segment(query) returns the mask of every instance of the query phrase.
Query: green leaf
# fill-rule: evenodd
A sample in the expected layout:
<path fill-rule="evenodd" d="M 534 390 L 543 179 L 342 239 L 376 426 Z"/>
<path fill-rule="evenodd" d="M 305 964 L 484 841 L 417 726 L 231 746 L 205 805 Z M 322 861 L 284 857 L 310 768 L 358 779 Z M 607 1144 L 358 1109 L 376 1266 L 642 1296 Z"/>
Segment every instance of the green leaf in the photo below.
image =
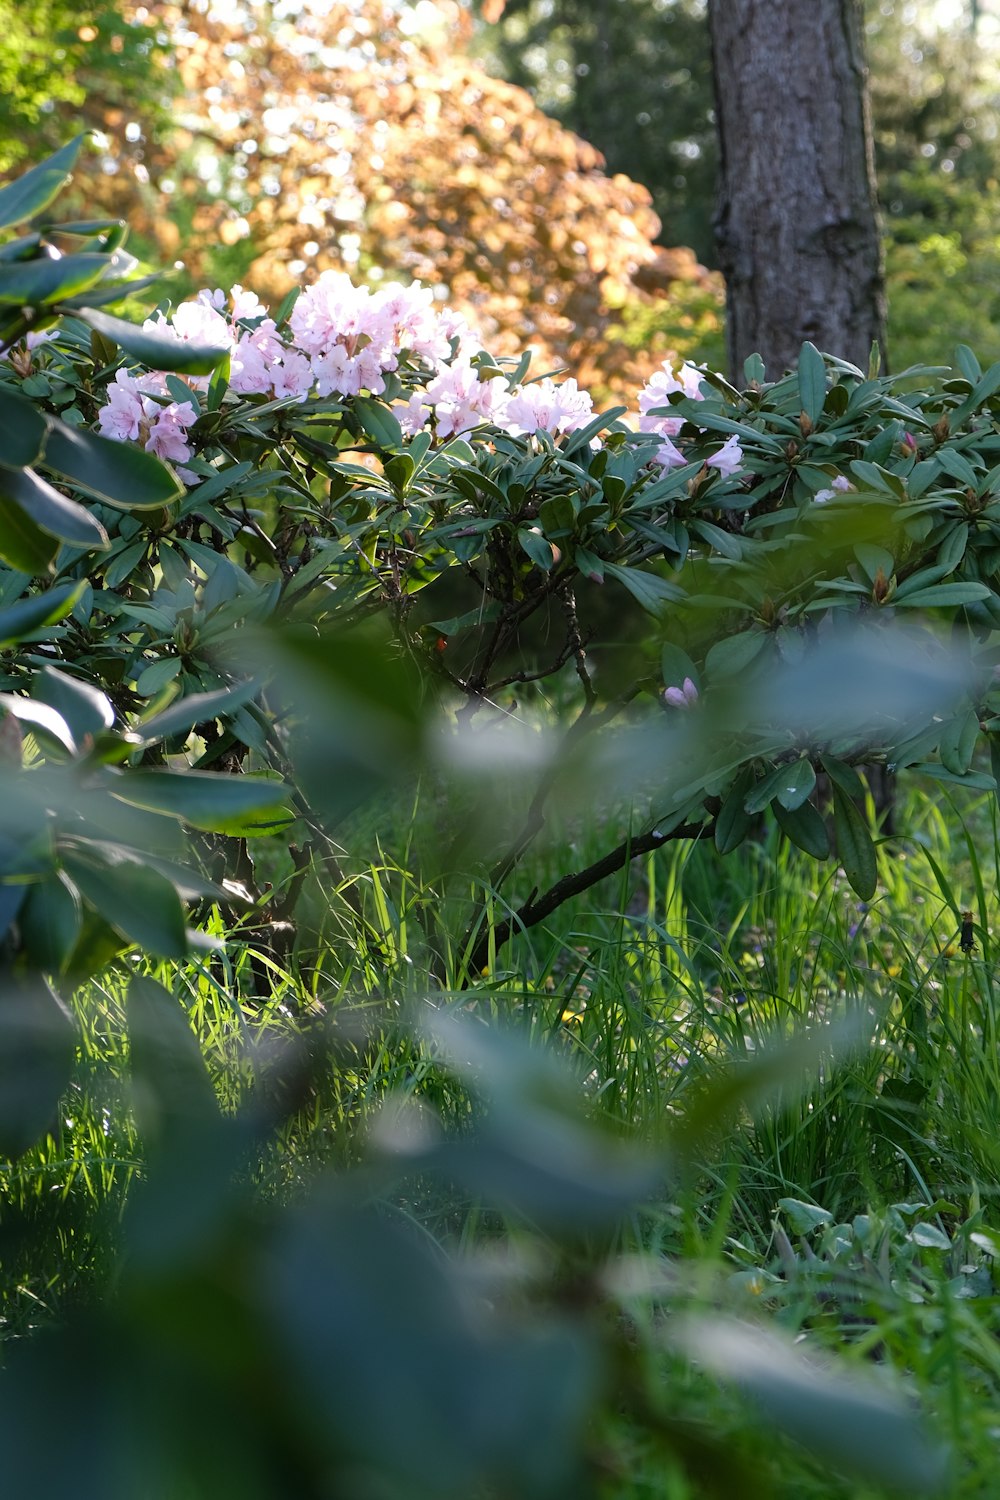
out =
<path fill-rule="evenodd" d="M 373 398 L 358 396 L 353 400 L 353 409 L 367 435 L 381 448 L 397 448 L 403 444 L 402 430 L 397 419 L 388 407 Z"/>
<path fill-rule="evenodd" d="M 140 1130 L 146 1141 L 162 1146 L 178 1136 L 185 1136 L 218 1118 L 218 1108 L 213 1088 L 196 1035 L 180 1001 L 152 978 L 136 975 L 129 985 L 126 1010 L 129 1029 L 129 1050 L 135 1107 Z"/>
<path fill-rule="evenodd" d="M 77 743 L 82 744 L 87 737 L 93 738 L 112 727 L 114 722 L 114 710 L 106 695 L 93 685 L 52 667 L 46 667 L 34 677 L 31 690 L 33 700 L 47 705 L 57 711 L 69 727 Z"/>
<path fill-rule="evenodd" d="M 802 344 L 798 364 L 798 378 L 801 407 L 814 426 L 822 415 L 826 393 L 826 370 L 822 355 L 812 343 L 808 341 Z"/>
<path fill-rule="evenodd" d="M 749 356 L 744 362 L 744 377 L 748 385 L 760 385 L 764 383 L 766 374 L 764 362 L 760 354 L 756 353 Z"/>
<path fill-rule="evenodd" d="M 809 759 L 804 757 L 792 765 L 783 767 L 784 775 L 781 779 L 776 795 L 777 802 L 787 810 L 794 811 L 805 803 L 815 787 L 816 781 L 815 771 Z"/>
<path fill-rule="evenodd" d="M 231 715 L 254 696 L 260 687 L 259 681 L 255 679 L 248 682 L 215 691 L 190 694 L 175 701 L 165 709 L 137 727 L 145 743 L 149 744 L 191 729 L 196 725 Z"/>
<path fill-rule="evenodd" d="M 752 786 L 745 800 L 745 809 L 749 815 L 759 814 L 773 802 L 785 781 L 787 769 L 783 764 L 773 768 Z"/>
<path fill-rule="evenodd" d="M 74 848 L 63 850 L 63 861 L 66 871 L 85 899 L 112 928 L 150 953 L 178 960 L 186 955 L 188 948 L 183 910 L 176 889 L 170 881 L 137 858 L 127 858 L 119 851 L 108 850 L 106 859 L 100 862 Z"/>
<path fill-rule="evenodd" d="M 14 469 L 29 468 L 39 457 L 44 447 L 46 420 L 33 404 L 22 397 L 0 388 L 0 432 L 2 439 L 0 450 L 0 465 Z"/>
<path fill-rule="evenodd" d="M 692 1318 L 678 1324 L 678 1338 L 697 1364 L 720 1380 L 740 1387 L 769 1421 L 838 1472 L 853 1474 L 867 1483 L 936 1497 L 948 1489 L 944 1451 L 925 1437 L 923 1416 L 911 1410 L 905 1401 L 852 1366 L 844 1369 L 806 1357 L 800 1349 L 765 1329 L 715 1316 Z"/>
<path fill-rule="evenodd" d="M 15 180 L 0 189 L 0 230 L 5 230 L 35 217 L 55 198 L 69 179 L 82 144 L 90 136 L 90 132 L 85 132 Z"/>
<path fill-rule="evenodd" d="M 45 446 L 43 464 L 112 506 L 129 510 L 151 509 L 171 505 L 186 492 L 172 470 L 155 455 L 128 444 L 117 442 L 95 433 L 69 426 L 53 419 Z"/>
<path fill-rule="evenodd" d="M 976 382 L 971 397 L 974 407 L 980 406 L 1000 390 L 1000 362 L 995 362 L 985 373 L 980 380 Z"/>
<path fill-rule="evenodd" d="M 928 1248 L 946 1251 L 950 1251 L 952 1247 L 950 1239 L 938 1226 L 930 1223 L 915 1223 L 907 1236 L 908 1240 L 922 1248 Z"/>
<path fill-rule="evenodd" d="M 661 616 L 666 604 L 685 599 L 684 590 L 656 575 L 635 567 L 628 567 L 605 561 L 605 573 L 621 582 L 645 610 L 655 617 Z"/>
<path fill-rule="evenodd" d="M 0 558 L 11 567 L 30 576 L 46 573 L 58 547 L 58 541 L 37 527 L 16 502 L 4 498 L 0 484 Z"/>
<path fill-rule="evenodd" d="M 76 1026 L 67 1008 L 40 974 L 32 973 L 16 978 L 7 970 L 0 975 L 0 1154 L 10 1158 L 20 1156 L 49 1131 L 58 1131 L 57 1106 L 70 1081 L 75 1056 Z"/>
<path fill-rule="evenodd" d="M 716 821 L 714 838 L 717 850 L 722 855 L 730 853 L 742 843 L 750 831 L 752 820 L 745 808 L 745 800 L 754 783 L 754 772 L 748 765 L 741 770 L 724 800 Z"/>
<path fill-rule="evenodd" d="M 967 344 L 961 343 L 955 349 L 955 361 L 958 368 L 973 387 L 977 384 L 982 375 L 981 365 L 973 350 Z"/>
<path fill-rule="evenodd" d="M 964 777 L 971 767 L 980 728 L 979 717 L 974 709 L 969 709 L 965 714 L 957 713 L 943 725 L 939 743 L 939 753 L 942 765 L 956 776 Z"/>
<path fill-rule="evenodd" d="M 991 590 L 984 584 L 967 581 L 955 581 L 942 583 L 919 589 L 893 601 L 900 608 L 960 607 L 964 605 L 982 601 L 991 597 Z"/>
<path fill-rule="evenodd" d="M 45 972 L 64 974 L 82 929 L 79 896 L 61 872 L 53 872 L 48 878 L 30 886 L 18 919 L 21 940 L 30 965 Z"/>
<path fill-rule="evenodd" d="M 854 546 L 854 553 L 869 581 L 873 583 L 880 569 L 886 581 L 893 576 L 895 565 L 893 555 L 884 548 L 871 543 L 859 542 Z"/>
<path fill-rule="evenodd" d="M 871 900 L 877 888 L 877 862 L 875 849 L 867 823 L 850 798 L 838 784 L 834 783 L 833 790 L 835 835 L 838 855 L 850 885 L 861 900 Z"/>
<path fill-rule="evenodd" d="M 63 495 L 31 469 L 16 470 L 0 467 L 0 498 L 20 509 L 31 523 L 49 535 L 76 546 L 104 550 L 108 545 L 108 537 L 103 527 L 83 506 Z M 7 541 L 5 537 L 0 540 L 0 553 Z"/>
<path fill-rule="evenodd" d="M 167 329 L 142 329 L 131 323 L 92 308 L 80 308 L 76 315 L 108 340 L 117 344 L 127 353 L 150 369 L 193 375 L 209 375 L 231 354 L 231 347 L 200 345 L 179 338 Z"/>
<path fill-rule="evenodd" d="M 98 284 L 79 296 L 61 300 L 57 311 L 62 315 L 71 314 L 80 318 L 84 312 L 120 302 L 139 293 L 160 280 L 160 274 L 156 273 L 142 277 L 125 279 L 107 275 Z"/>
<path fill-rule="evenodd" d="M 671 642 L 665 642 L 661 649 L 660 663 L 662 679 L 665 686 L 675 685 L 681 686 L 685 678 L 689 678 L 700 688 L 700 674 L 692 658 L 680 647 Z"/>
<path fill-rule="evenodd" d="M 817 860 L 826 860 L 830 852 L 829 836 L 823 819 L 815 807 L 808 800 L 792 810 L 783 807 L 780 801 L 776 800 L 772 804 L 772 809 L 779 827 L 785 836 L 798 847 Z"/>
<path fill-rule="evenodd" d="M 61 584 L 27 597 L 4 609 L 0 609 L 0 648 L 5 647 L 40 629 L 57 622 L 70 613 L 87 588 L 86 581 L 75 584 Z"/>
<path fill-rule="evenodd" d="M 564 494 L 549 498 L 542 503 L 539 509 L 539 522 L 544 533 L 548 538 L 559 538 L 571 534 L 576 524 L 576 509 L 570 496 Z"/>
<path fill-rule="evenodd" d="M 433 630 L 445 637 L 453 637 L 470 628 L 482 627 L 496 620 L 500 612 L 500 606 L 495 600 L 490 603 L 474 608 L 458 616 L 427 622 L 427 630 Z"/>
<path fill-rule="evenodd" d="M 767 632 L 752 629 L 718 639 L 709 650 L 705 660 L 706 673 L 712 678 L 725 678 L 739 675 L 756 659 L 767 641 Z"/>
<path fill-rule="evenodd" d="M 605 568 L 604 560 L 591 551 L 579 545 L 574 549 L 574 561 L 581 574 L 594 583 L 603 584 Z"/>
<path fill-rule="evenodd" d="M 713 523 L 700 518 L 695 518 L 690 521 L 690 533 L 700 537 L 718 554 L 734 561 L 738 561 L 743 557 L 744 545 L 743 540 Z"/>
<path fill-rule="evenodd" d="M 76 753 L 77 746 L 71 730 L 59 712 L 49 705 L 6 693 L 0 693 L 0 708 L 21 722 L 28 724 L 33 731 L 39 731 L 53 740 L 71 755 Z"/>
<path fill-rule="evenodd" d="M 861 799 L 865 793 L 865 788 L 858 774 L 850 765 L 829 755 L 822 755 L 821 760 L 824 769 L 832 781 L 837 785 L 850 797 Z"/>
<path fill-rule="evenodd" d="M 56 259 L 42 257 L 28 261 L 0 263 L 0 306 L 40 307 L 79 293 L 97 283 L 108 269 L 109 257 L 103 253 L 85 252 Z"/>
<path fill-rule="evenodd" d="M 779 1206 L 786 1214 L 795 1233 L 800 1234 L 807 1234 L 833 1221 L 833 1215 L 827 1210 L 816 1205 L 792 1198 L 782 1198 L 778 1200 Z"/>
<path fill-rule="evenodd" d="M 900 499 L 901 483 L 896 476 L 890 476 L 876 464 L 856 459 L 850 465 L 851 472 L 862 487 L 894 496 Z"/>
<path fill-rule="evenodd" d="M 937 451 L 936 457 L 941 468 L 953 478 L 957 479 L 960 484 L 976 489 L 978 481 L 976 471 L 964 456 L 953 448 L 943 447 Z"/>
<path fill-rule="evenodd" d="M 527 528 L 520 528 L 517 533 L 517 539 L 522 549 L 535 564 L 546 572 L 550 571 L 555 561 L 555 556 L 551 545 L 545 538 L 537 532 Z"/>
<path fill-rule="evenodd" d="M 181 673 L 183 664 L 178 657 L 156 659 L 139 672 L 136 683 L 136 690 L 141 696 L 151 697 L 159 693 Z"/>
<path fill-rule="evenodd" d="M 287 819 L 285 808 L 287 789 L 282 781 L 248 775 L 190 771 L 135 770 L 119 773 L 109 787 L 116 798 L 133 806 L 169 814 L 205 831 L 226 832 L 235 824 L 261 827 L 280 819 Z"/>

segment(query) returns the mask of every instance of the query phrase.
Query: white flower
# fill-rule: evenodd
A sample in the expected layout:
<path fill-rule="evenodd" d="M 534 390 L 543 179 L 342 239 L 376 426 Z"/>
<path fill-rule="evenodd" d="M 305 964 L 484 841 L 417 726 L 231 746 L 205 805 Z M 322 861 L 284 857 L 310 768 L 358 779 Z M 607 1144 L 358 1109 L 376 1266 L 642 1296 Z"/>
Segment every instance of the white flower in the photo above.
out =
<path fill-rule="evenodd" d="M 737 438 L 734 434 L 726 442 L 717 452 L 706 460 L 707 464 L 718 469 L 721 475 L 728 477 L 740 472 L 743 463 L 744 455 Z"/>
<path fill-rule="evenodd" d="M 539 431 L 546 431 L 554 435 L 575 430 L 585 425 L 593 415 L 593 402 L 589 392 L 579 390 L 576 380 L 571 378 L 558 384 L 549 377 L 520 387 L 511 395 L 501 424 L 513 435 L 530 434 Z"/>

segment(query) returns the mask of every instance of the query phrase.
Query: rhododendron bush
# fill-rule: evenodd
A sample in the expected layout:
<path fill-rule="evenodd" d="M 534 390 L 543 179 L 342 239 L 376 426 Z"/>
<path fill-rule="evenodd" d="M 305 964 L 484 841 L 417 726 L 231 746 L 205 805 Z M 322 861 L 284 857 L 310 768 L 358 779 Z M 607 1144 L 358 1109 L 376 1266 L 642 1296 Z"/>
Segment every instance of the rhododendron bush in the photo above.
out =
<path fill-rule="evenodd" d="M 894 381 L 804 348 L 797 372 L 771 381 L 755 359 L 740 391 L 708 369 L 664 363 L 626 405 L 602 413 L 570 374 L 491 355 L 468 324 L 421 284 L 367 287 L 329 271 L 270 310 L 241 286 L 158 308 L 138 327 L 103 311 L 130 283 L 115 225 L 73 229 L 97 250 L 46 255 L 57 229 L 14 241 L 0 269 L 26 296 L 5 322 L 2 398 L 10 438 L 2 469 L 0 627 L 19 648 L 3 658 L 7 746 L 37 792 L 66 764 L 88 767 L 108 828 L 127 805 L 141 833 L 100 841 L 73 798 L 33 814 L 48 829 L 24 910 L 69 903 L 57 953 L 42 921 L 9 917 L 8 932 L 52 972 L 84 972 L 130 940 L 167 955 L 186 950 L 184 905 L 196 891 L 255 906 L 293 941 L 302 874 L 340 859 L 329 837 L 368 796 L 424 771 L 440 782 L 453 827 L 447 860 L 484 881 L 485 905 L 462 916 L 460 976 L 497 962 L 508 938 L 599 878 L 670 838 L 710 838 L 726 854 L 769 812 L 791 842 L 816 858 L 836 857 L 863 898 L 876 890 L 876 852 L 863 804 L 864 766 L 913 767 L 947 782 L 993 785 L 975 750 L 997 728 L 998 371 L 980 372 L 969 350 L 944 381 L 920 371 Z M 607 857 L 517 898 L 518 865 L 543 832 L 549 803 L 582 798 L 612 829 Z M 294 861 L 287 882 L 257 881 L 253 861 L 270 839 Z M 185 875 L 181 825 L 204 831 Z M 121 902 L 139 878 L 156 900 Z"/>

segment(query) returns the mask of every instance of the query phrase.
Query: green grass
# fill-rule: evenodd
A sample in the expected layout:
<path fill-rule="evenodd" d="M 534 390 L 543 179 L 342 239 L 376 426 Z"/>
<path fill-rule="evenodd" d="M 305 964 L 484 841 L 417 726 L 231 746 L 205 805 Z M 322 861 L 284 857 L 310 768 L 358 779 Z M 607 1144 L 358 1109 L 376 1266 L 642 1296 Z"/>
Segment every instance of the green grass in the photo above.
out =
<path fill-rule="evenodd" d="M 673 1312 L 701 1306 L 772 1325 L 806 1344 L 906 1382 L 936 1433 L 953 1446 L 955 1497 L 993 1495 L 1000 1357 L 992 1265 L 1000 1256 L 1000 1147 L 997 1143 L 1000 1006 L 988 924 L 996 907 L 1000 836 L 991 800 L 950 807 L 918 787 L 905 787 L 896 820 L 905 833 L 882 841 L 880 891 L 869 907 L 859 903 L 840 874 L 771 838 L 721 862 L 710 847 L 668 846 L 519 935 L 465 988 L 461 939 L 482 887 L 420 870 L 419 804 L 371 845 L 376 857 L 346 865 L 339 889 L 306 893 L 314 928 L 280 961 L 239 928 L 194 964 L 154 972 L 183 1004 L 227 1113 L 261 1102 L 260 1063 L 282 1048 L 305 1048 L 320 1024 L 335 1042 L 272 1140 L 248 1166 L 259 1193 L 275 1202 L 296 1194 L 323 1168 L 356 1162 L 386 1097 L 409 1099 L 462 1132 L 470 1118 L 467 1093 L 412 1028 L 428 1005 L 501 1020 L 564 1058 L 585 1112 L 600 1125 L 662 1154 L 669 1167 L 662 1196 L 626 1219 L 617 1248 L 672 1267 L 669 1288 L 627 1301 L 645 1419 L 606 1407 L 602 1492 L 615 1500 L 666 1500 L 714 1492 L 691 1457 L 708 1431 L 753 1467 L 766 1494 L 836 1498 L 873 1493 L 769 1434 L 740 1396 L 682 1360 L 663 1331 Z M 74 997 L 82 1035 L 75 1078 L 47 1140 L 0 1172 L 4 1338 L 15 1341 L 62 1320 L 114 1282 L 121 1221 L 132 1184 L 147 1172 L 129 1101 L 125 966 Z M 750 1064 L 807 1032 L 818 1038 L 852 1018 L 853 1042 L 817 1046 L 805 1063 L 790 1064 L 765 1093 L 704 1122 L 693 1147 L 680 1154 L 678 1124 L 694 1115 L 734 1063 Z M 505 1239 L 504 1223 L 449 1186 L 419 1181 L 385 1191 L 385 1205 L 440 1241 L 464 1248 Z M 570 823 L 532 854 L 514 882 L 518 893 L 600 853 L 600 829 Z M 977 951 L 958 950 L 959 912 L 975 912 Z M 516 893 L 504 891 L 491 905 L 499 920 Z"/>

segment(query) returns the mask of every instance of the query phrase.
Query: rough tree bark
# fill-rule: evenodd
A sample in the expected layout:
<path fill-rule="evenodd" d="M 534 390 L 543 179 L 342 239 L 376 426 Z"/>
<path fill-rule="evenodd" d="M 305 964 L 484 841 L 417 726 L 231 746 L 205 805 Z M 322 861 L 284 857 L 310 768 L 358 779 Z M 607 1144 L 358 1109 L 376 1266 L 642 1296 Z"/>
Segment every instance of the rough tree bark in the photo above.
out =
<path fill-rule="evenodd" d="M 721 266 L 727 284 L 728 346 L 733 378 L 740 378 L 745 357 L 760 352 L 772 379 L 796 363 L 802 341 L 866 367 L 873 340 L 884 349 L 885 301 L 859 0 L 708 0 L 722 169 L 716 231 Z"/>

